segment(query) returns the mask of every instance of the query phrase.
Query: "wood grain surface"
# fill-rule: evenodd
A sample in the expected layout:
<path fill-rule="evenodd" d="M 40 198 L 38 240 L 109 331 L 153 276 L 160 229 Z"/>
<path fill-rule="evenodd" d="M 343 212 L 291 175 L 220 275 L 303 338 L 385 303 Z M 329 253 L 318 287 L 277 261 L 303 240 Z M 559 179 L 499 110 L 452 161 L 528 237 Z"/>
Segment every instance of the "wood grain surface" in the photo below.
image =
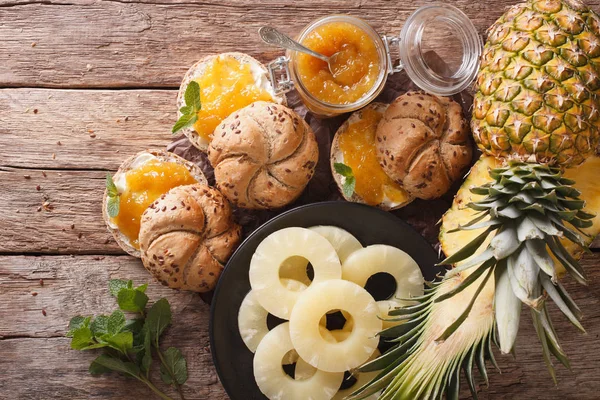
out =
<path fill-rule="evenodd" d="M 86 371 L 93 354 L 73 351 L 64 335 L 69 318 L 76 314 L 97 314 L 114 309 L 114 301 L 105 289 L 109 278 L 130 278 L 139 283 L 151 281 L 138 260 L 123 254 L 104 227 L 100 211 L 106 171 L 114 171 L 126 157 L 146 148 L 163 148 L 171 139 L 170 129 L 174 121 L 176 90 L 186 69 L 204 55 L 228 51 L 244 51 L 266 62 L 283 53 L 260 43 L 255 31 L 264 24 L 274 25 L 293 35 L 314 18 L 334 13 L 362 16 L 381 33 L 397 35 L 411 12 L 429 1 L 341 0 L 254 0 L 0 0 L 0 181 L 5 185 L 0 194 L 0 372 L 0 399 L 113 399 L 152 398 L 152 393 L 143 386 L 122 377 L 91 377 Z M 588 289 L 569 281 L 568 288 L 586 315 L 583 322 L 589 333 L 581 336 L 553 308 L 557 329 L 572 363 L 572 372 L 558 367 L 559 386 L 555 388 L 546 371 L 530 318 L 524 315 L 515 359 L 501 356 L 502 375 L 492 371 L 490 389 L 480 388 L 480 399 L 507 399 L 594 400 L 600 397 L 600 252 L 585 257 L 583 263 L 591 278 Z M 186 399 L 227 400 L 212 364 L 208 342 L 209 308 L 197 295 L 172 291 L 152 283 L 147 291 L 152 299 L 166 295 L 173 306 L 176 328 L 169 329 L 165 344 L 178 343 L 188 360 L 190 378 L 185 387 Z M 473 20 L 480 34 L 516 0 L 482 1 L 459 0 L 447 2 L 458 6 Z M 434 47 L 446 45 L 447 31 L 434 32 Z M 600 10 L 600 0 L 587 1 L 596 11 Z M 463 399 L 471 397 L 463 390 Z"/>

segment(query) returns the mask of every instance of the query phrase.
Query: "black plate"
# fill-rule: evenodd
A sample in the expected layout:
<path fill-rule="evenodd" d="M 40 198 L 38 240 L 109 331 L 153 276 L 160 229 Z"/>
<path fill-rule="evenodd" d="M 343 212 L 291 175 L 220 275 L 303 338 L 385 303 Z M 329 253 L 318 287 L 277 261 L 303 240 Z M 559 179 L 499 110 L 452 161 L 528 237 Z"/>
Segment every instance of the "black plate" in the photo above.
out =
<path fill-rule="evenodd" d="M 387 244 L 401 249 L 409 254 L 419 265 L 426 280 L 433 280 L 440 269 L 434 266 L 439 260 L 436 253 L 423 237 L 403 221 L 389 213 L 361 204 L 345 202 L 325 202 L 305 205 L 286 212 L 270 220 L 250 235 L 240 246 L 228 262 L 217 286 L 212 301 L 210 331 L 211 352 L 218 375 L 228 395 L 234 400 L 265 399 L 255 383 L 253 372 L 253 355 L 246 347 L 239 334 L 237 318 L 240 305 L 250 288 L 248 272 L 251 258 L 260 242 L 273 232 L 288 227 L 308 227 L 316 225 L 333 225 L 344 229 L 351 233 L 365 246 L 375 244 Z"/>

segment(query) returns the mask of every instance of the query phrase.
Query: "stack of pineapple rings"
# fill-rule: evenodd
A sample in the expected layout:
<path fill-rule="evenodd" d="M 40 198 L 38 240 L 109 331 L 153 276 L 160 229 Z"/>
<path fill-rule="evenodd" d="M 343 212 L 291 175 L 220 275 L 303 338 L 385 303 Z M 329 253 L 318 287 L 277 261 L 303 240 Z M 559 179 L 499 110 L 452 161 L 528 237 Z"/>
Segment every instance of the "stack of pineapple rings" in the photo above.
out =
<path fill-rule="evenodd" d="M 424 279 L 416 262 L 405 252 L 387 245 L 374 245 L 363 248 L 360 242 L 349 232 L 334 226 L 318 226 L 306 229 L 295 227 L 283 229 L 271 234 L 260 243 L 252 257 L 249 274 L 252 289 L 244 299 L 239 311 L 238 322 L 241 337 L 254 356 L 254 375 L 259 388 L 269 399 L 304 400 L 308 398 L 315 400 L 341 399 L 373 378 L 376 373 L 355 373 L 356 382 L 350 387 L 340 391 L 345 371 L 350 371 L 379 355 L 377 348 L 379 341 L 378 332 L 399 322 L 387 320 L 389 310 L 409 304 L 404 299 L 422 295 Z M 369 277 L 382 272 L 390 274 L 395 279 L 396 289 L 390 299 L 377 302 L 364 288 Z M 340 310 L 347 321 L 342 329 L 329 331 L 326 327 L 326 314 Z M 268 313 L 288 321 L 269 331 L 267 321 Z M 284 372 L 281 365 L 297 363 L 294 378 Z M 309 261 L 315 274 L 311 282 L 306 270 Z"/>

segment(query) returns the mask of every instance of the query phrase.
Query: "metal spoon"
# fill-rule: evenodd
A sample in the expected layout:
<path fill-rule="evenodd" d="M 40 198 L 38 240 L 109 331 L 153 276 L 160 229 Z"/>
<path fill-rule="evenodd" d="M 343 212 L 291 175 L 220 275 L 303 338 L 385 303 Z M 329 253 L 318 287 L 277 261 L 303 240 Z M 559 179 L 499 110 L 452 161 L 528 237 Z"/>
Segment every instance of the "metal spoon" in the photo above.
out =
<path fill-rule="evenodd" d="M 287 49 L 307 54 L 326 62 L 331 73 L 335 77 L 339 74 L 338 67 L 344 67 L 336 63 L 339 52 L 336 53 L 329 57 L 314 51 L 293 40 L 273 27 L 264 26 L 259 29 L 259 34 L 262 40 L 266 43 Z"/>

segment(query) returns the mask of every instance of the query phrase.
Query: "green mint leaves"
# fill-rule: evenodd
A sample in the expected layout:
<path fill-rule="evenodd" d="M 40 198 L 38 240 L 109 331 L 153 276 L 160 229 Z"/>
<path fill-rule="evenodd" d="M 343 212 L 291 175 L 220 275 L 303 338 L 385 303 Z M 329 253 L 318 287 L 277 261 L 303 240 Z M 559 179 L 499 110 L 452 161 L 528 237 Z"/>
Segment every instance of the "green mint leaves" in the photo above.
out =
<path fill-rule="evenodd" d="M 343 193 L 346 198 L 349 198 L 353 196 L 355 190 L 356 180 L 351 167 L 348 166 L 342 163 L 334 163 L 335 172 L 341 175 L 345 178 L 343 184 Z"/>
<path fill-rule="evenodd" d="M 172 347 L 163 352 L 160 348 L 160 338 L 173 320 L 169 302 L 164 298 L 159 299 L 146 311 L 146 306 L 149 300 L 146 294 L 147 284 L 134 287 L 131 280 L 114 279 L 109 281 L 109 293 L 118 300 L 119 309 L 109 315 L 87 316 L 76 316 L 71 319 L 66 336 L 71 338 L 71 348 L 79 350 L 103 349 L 103 353 L 92 362 L 89 368 L 90 373 L 96 375 L 114 371 L 133 377 L 144 383 L 162 399 L 167 400 L 172 399 L 155 387 L 149 377 L 154 354 L 158 355 L 160 362 L 160 375 L 164 383 L 174 386 L 182 400 L 183 398 L 181 387 L 187 380 L 187 362 L 179 349 Z M 139 314 L 133 319 L 127 319 L 124 311 Z"/>
<path fill-rule="evenodd" d="M 106 179 L 107 201 L 107 210 L 108 214 L 111 218 L 115 218 L 119 213 L 120 199 L 118 191 L 116 186 L 110 173 L 107 173 Z"/>
<path fill-rule="evenodd" d="M 172 133 L 175 133 L 180 130 L 193 124 L 197 121 L 197 113 L 201 110 L 200 87 L 198 83 L 192 80 L 188 85 L 185 92 L 184 97 L 186 105 L 180 108 L 181 116 L 172 128 Z"/>

